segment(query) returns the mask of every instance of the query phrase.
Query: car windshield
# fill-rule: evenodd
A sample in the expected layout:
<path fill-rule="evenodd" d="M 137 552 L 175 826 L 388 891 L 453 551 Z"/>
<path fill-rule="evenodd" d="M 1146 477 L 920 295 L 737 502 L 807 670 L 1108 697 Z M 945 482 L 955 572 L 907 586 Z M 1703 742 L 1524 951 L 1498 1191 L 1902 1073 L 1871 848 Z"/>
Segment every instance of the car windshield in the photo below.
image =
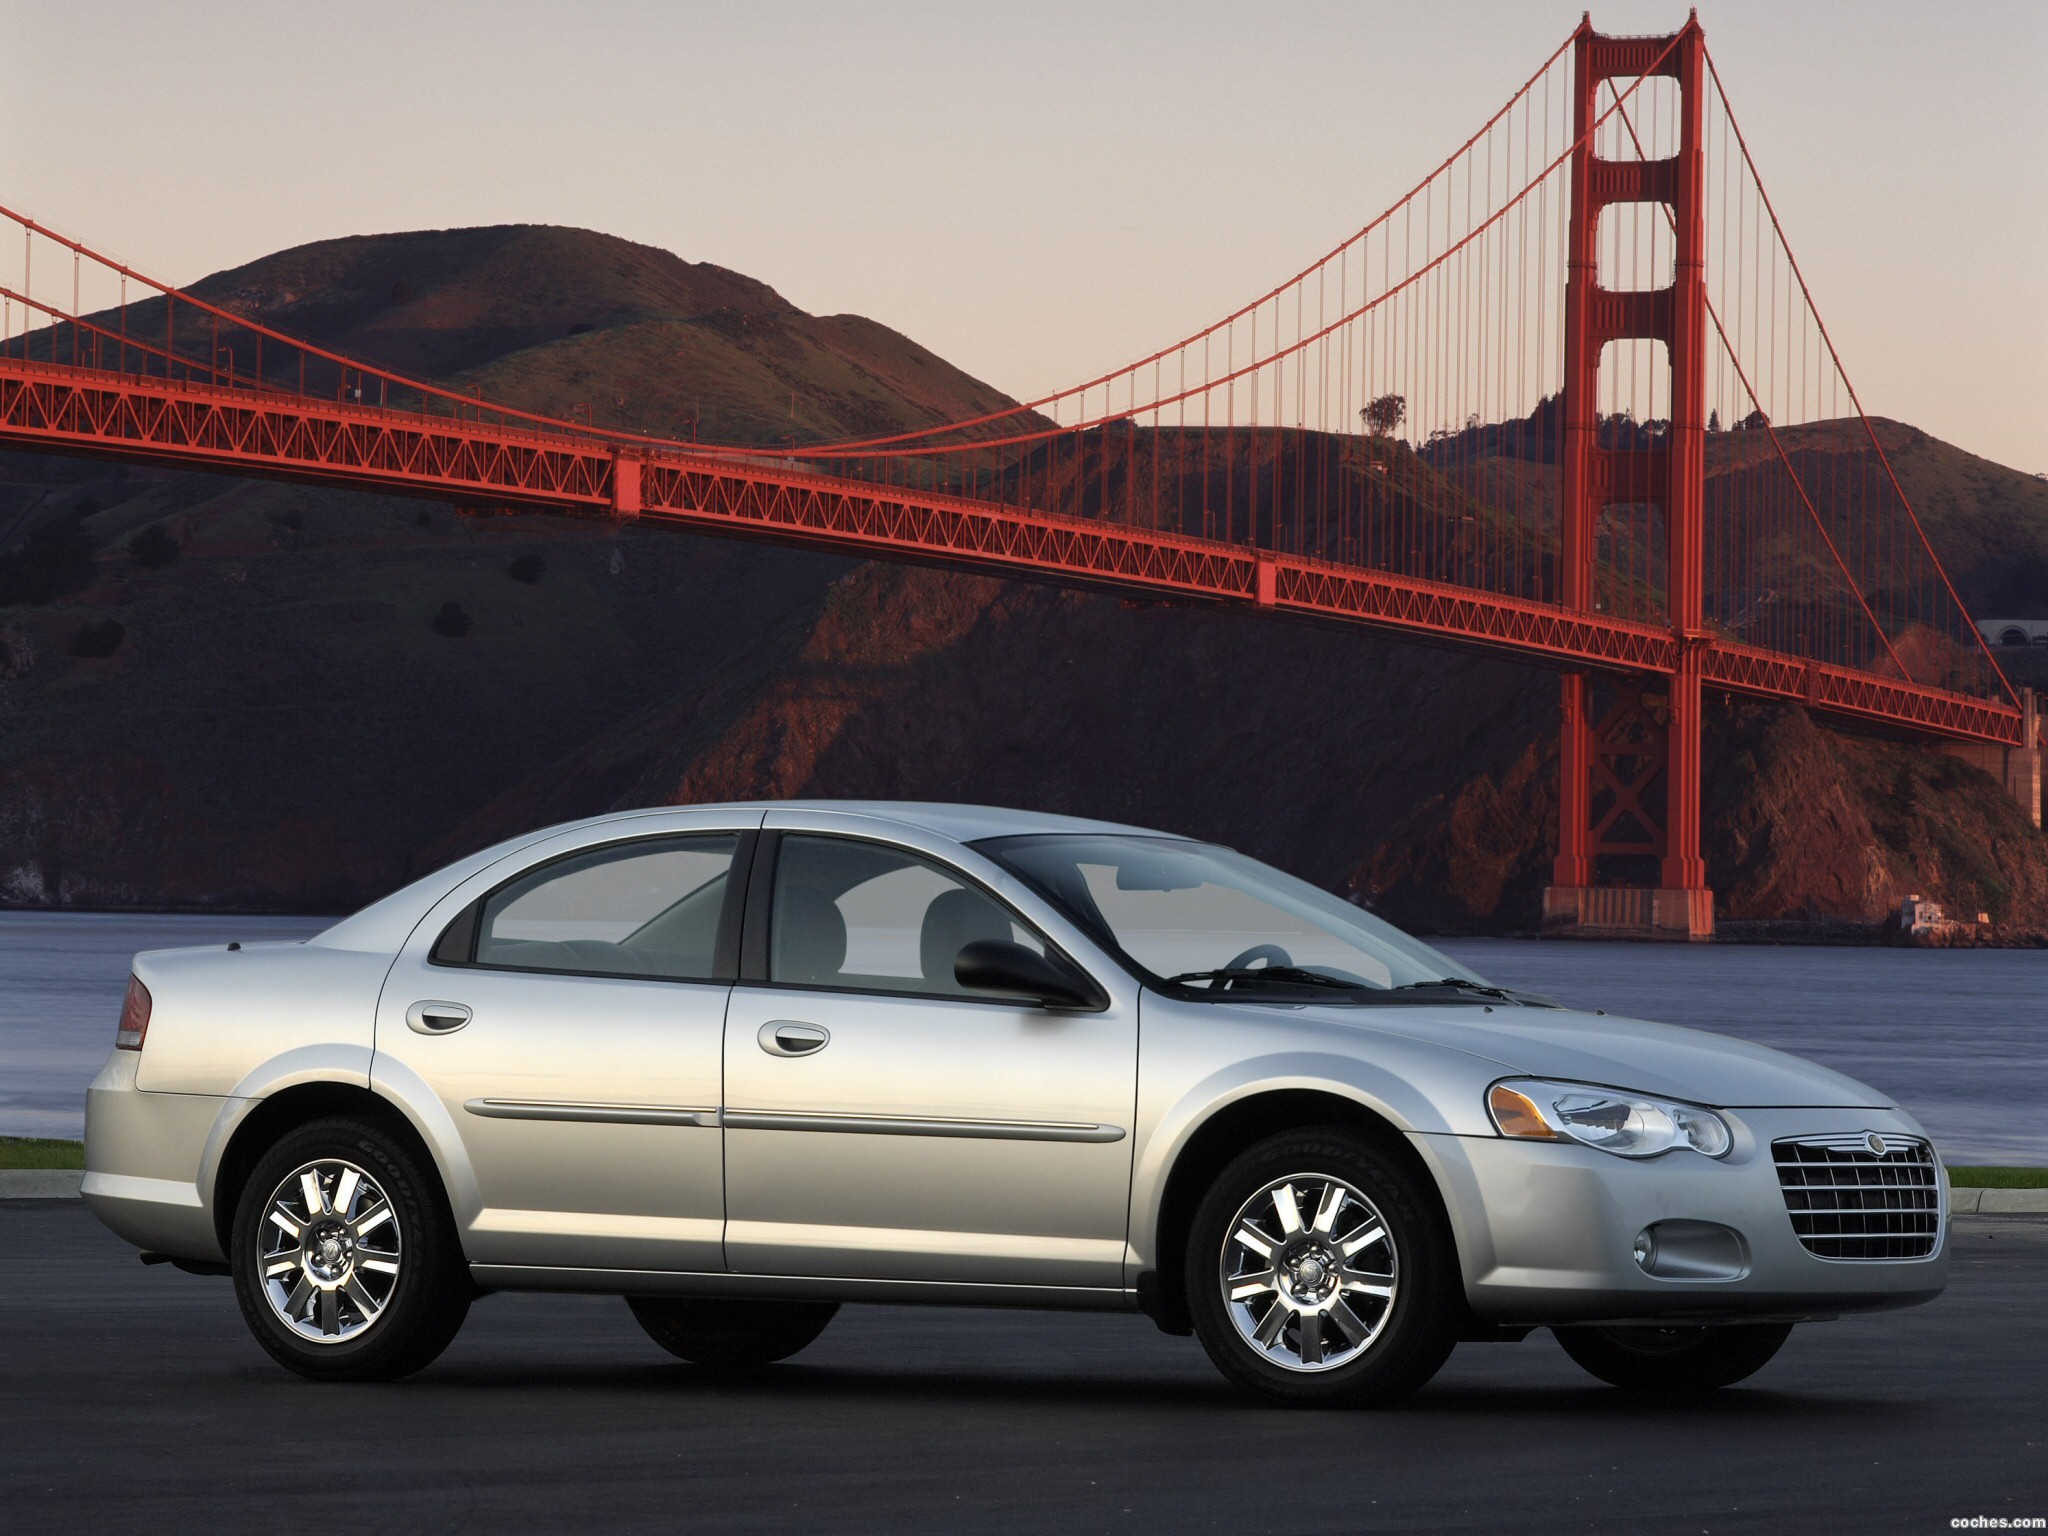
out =
<path fill-rule="evenodd" d="M 1052 835 L 997 838 L 974 845 L 1055 903 L 1107 947 L 1119 953 L 1152 980 L 1205 994 L 1284 990 L 1299 998 L 1327 993 L 1332 998 L 1451 988 L 1491 990 L 1468 970 L 1390 925 L 1316 887 L 1221 846 L 1135 835 Z"/>

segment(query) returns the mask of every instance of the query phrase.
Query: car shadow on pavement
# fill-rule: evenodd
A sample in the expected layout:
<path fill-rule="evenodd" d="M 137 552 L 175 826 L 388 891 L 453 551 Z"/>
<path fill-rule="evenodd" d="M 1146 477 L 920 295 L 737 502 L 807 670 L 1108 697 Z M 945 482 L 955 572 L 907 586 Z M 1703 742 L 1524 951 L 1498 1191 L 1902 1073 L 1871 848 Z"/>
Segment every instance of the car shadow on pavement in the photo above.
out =
<path fill-rule="evenodd" d="M 452 1362 L 439 1364 L 406 1381 L 371 1389 L 399 1392 L 576 1392 L 659 1393 L 670 1398 L 787 1404 L 809 1399 L 843 1405 L 854 1401 L 1038 1404 L 1113 1408 L 1238 1408 L 1256 1406 L 1221 1380 L 1109 1379 L 1093 1375 L 1016 1377 L 991 1372 L 875 1371 L 843 1366 L 781 1366 L 745 1376 L 715 1374 L 686 1365 L 581 1365 L 569 1362 L 539 1366 Z"/>
<path fill-rule="evenodd" d="M 450 1363 L 383 1390 L 410 1393 L 610 1393 L 678 1402 L 696 1400 L 783 1407 L 808 1403 L 820 1406 L 934 1404 L 968 1407 L 1041 1407 L 1208 1414 L 1351 1413 L 1363 1409 L 1299 1410 L 1257 1403 L 1222 1380 L 1002 1374 L 991 1371 L 868 1370 L 837 1365 L 784 1365 L 746 1376 L 721 1375 L 680 1364 L 621 1365 Z M 1755 1386 L 1668 1397 L 1643 1396 L 1595 1385 L 1562 1382 L 1552 1385 L 1439 1384 L 1427 1387 L 1390 1411 L 1405 1416 L 1568 1416 L 1587 1422 L 1688 1421 L 1761 1424 L 1838 1423 L 1852 1415 L 1865 1426 L 1884 1421 L 1903 1426 L 1937 1415 L 1936 1406 L 1914 1402 L 1875 1402 L 1848 1392 L 1804 1392 Z"/>

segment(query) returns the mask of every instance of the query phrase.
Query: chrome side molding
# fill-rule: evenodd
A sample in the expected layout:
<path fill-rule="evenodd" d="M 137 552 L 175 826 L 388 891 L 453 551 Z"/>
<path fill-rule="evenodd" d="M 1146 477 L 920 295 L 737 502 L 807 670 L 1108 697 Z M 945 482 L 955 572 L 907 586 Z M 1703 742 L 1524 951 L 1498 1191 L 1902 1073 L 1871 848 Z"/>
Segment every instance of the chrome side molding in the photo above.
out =
<path fill-rule="evenodd" d="M 477 1098 L 465 1102 L 466 1111 L 484 1118 L 627 1124 L 680 1125 L 716 1128 L 720 1118 L 715 1108 L 512 1100 Z"/>
<path fill-rule="evenodd" d="M 728 1110 L 722 1120 L 728 1128 L 1034 1141 L 1105 1143 L 1122 1140 L 1127 1133 L 1123 1127 L 1105 1124 L 770 1112 Z"/>
<path fill-rule="evenodd" d="M 486 1118 L 628 1124 L 663 1124 L 750 1129 L 1112 1144 L 1128 1134 L 1123 1127 L 1105 1124 L 739 1111 L 720 1112 L 714 1108 L 474 1098 L 465 1102 L 466 1112 Z"/>

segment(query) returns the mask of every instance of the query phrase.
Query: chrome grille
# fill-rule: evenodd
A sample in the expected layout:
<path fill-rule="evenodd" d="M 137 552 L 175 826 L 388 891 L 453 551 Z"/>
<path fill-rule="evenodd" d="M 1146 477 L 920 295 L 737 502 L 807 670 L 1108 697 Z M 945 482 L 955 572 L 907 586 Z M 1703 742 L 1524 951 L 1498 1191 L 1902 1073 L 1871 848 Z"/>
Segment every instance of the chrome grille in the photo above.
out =
<path fill-rule="evenodd" d="M 1858 1132 L 1779 1139 L 1773 1143 L 1774 1162 L 1794 1229 L 1807 1251 L 1829 1260 L 1888 1260 L 1925 1258 L 1934 1252 L 1940 1239 L 1941 1207 L 1940 1173 L 1928 1143 L 1915 1138 L 1884 1136 L 1882 1154 L 1872 1150 L 1870 1133 Z"/>

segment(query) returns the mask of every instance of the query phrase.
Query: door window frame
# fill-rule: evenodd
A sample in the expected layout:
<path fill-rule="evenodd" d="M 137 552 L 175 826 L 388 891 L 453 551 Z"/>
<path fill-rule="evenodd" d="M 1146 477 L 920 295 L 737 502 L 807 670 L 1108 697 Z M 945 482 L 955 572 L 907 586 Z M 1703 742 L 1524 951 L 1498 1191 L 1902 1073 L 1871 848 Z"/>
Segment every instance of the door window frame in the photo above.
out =
<path fill-rule="evenodd" d="M 844 842 L 881 849 L 934 868 L 990 901 L 1043 946 L 1047 957 L 1082 980 L 1099 999 L 1091 1008 L 1067 1011 L 1098 1012 L 1110 1007 L 1110 996 L 1095 977 L 1050 936 L 974 874 L 925 850 L 874 837 L 792 827 L 762 829 L 754 846 L 746 890 L 739 951 L 737 985 L 801 992 L 929 1001 L 1011 1009 L 1037 1007 L 1030 999 L 991 993 L 945 992 L 775 980 L 770 969 L 774 893 L 781 841 L 787 836 Z"/>
<path fill-rule="evenodd" d="M 430 949 L 427 962 L 432 966 L 525 974 L 628 980 L 674 985 L 732 985 L 741 970 L 741 938 L 761 832 L 752 827 L 724 829 L 709 828 L 621 837 L 568 849 L 515 872 L 475 897 L 447 924 Z M 661 846 L 715 839 L 735 839 L 714 945 L 711 975 L 700 977 L 662 976 L 645 973 L 514 965 L 477 960 L 482 913 L 486 904 L 500 892 L 558 864 L 629 845 Z"/>

